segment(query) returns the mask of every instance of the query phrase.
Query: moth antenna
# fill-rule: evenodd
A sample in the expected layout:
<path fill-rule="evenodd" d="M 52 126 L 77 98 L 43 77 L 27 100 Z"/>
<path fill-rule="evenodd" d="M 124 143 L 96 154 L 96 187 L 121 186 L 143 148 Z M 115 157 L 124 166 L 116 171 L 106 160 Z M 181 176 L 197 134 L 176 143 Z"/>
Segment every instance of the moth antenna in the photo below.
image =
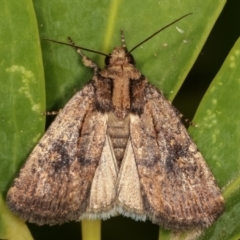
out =
<path fill-rule="evenodd" d="M 120 30 L 121 38 L 122 46 L 123 48 L 127 48 L 126 45 L 124 34 L 123 30 Z"/>
<path fill-rule="evenodd" d="M 81 47 L 80 46 L 76 46 L 74 43 L 74 46 L 71 42 L 70 44 L 54 40 L 44 38 L 43 40 L 44 40 L 60 44 L 73 47 L 76 49 L 84 50 L 90 52 L 96 53 L 104 56 L 107 57 L 108 55 L 104 53 L 97 51 Z M 82 56 L 82 53 L 81 54 Z"/>
<path fill-rule="evenodd" d="M 162 28 L 158 30 L 158 31 L 154 33 L 144 40 L 131 49 L 128 53 L 129 54 L 134 50 L 144 43 L 148 41 L 149 40 L 160 32 L 167 28 L 175 23 L 188 16 L 192 14 L 193 13 L 189 13 L 179 18 L 168 24 Z"/>

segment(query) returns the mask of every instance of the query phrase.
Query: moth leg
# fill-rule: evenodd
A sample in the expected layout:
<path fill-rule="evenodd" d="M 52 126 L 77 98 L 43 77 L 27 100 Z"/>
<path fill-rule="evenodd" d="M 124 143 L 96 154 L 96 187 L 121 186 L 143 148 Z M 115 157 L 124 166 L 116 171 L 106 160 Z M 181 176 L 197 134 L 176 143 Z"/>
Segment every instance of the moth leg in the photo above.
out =
<path fill-rule="evenodd" d="M 95 63 L 89 58 L 83 54 L 80 48 L 76 47 L 75 43 L 73 41 L 69 36 L 68 39 L 71 45 L 76 49 L 77 53 L 79 53 L 82 57 L 83 64 L 86 66 L 94 69 L 94 73 L 98 72 L 99 70 L 99 68 L 96 63 Z"/>
<path fill-rule="evenodd" d="M 59 109 L 59 111 L 43 112 L 42 111 L 41 115 L 50 116 L 51 116 L 59 114 L 59 112 L 63 109 Z M 1 240 L 1 239 L 0 238 L 0 240 Z"/>
<path fill-rule="evenodd" d="M 193 122 L 191 121 L 187 118 L 177 109 L 172 105 L 172 106 L 177 114 L 181 120 L 187 124 L 188 126 L 197 127 L 197 125 Z"/>

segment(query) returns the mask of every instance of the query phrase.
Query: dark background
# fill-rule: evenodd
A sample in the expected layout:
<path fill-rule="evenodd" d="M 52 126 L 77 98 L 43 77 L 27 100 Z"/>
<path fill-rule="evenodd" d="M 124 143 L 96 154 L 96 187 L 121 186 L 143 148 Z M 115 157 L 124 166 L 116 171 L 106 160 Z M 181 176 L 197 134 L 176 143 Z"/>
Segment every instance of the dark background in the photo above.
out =
<path fill-rule="evenodd" d="M 182 87 L 173 102 L 173 105 L 187 118 L 191 120 L 203 96 L 211 82 L 219 70 L 230 50 L 240 35 L 240 0 L 228 0 L 210 35 L 199 56 Z M 102 240 L 156 240 L 158 237 L 158 233 L 159 229 L 157 225 L 154 225 L 149 222 L 137 222 L 128 218 L 120 217 L 116 217 L 102 222 Z M 80 223 L 76 222 L 52 227 L 47 226 L 39 227 L 33 224 L 28 224 L 29 227 L 35 240 L 69 240 L 77 240 L 81 239 Z"/>

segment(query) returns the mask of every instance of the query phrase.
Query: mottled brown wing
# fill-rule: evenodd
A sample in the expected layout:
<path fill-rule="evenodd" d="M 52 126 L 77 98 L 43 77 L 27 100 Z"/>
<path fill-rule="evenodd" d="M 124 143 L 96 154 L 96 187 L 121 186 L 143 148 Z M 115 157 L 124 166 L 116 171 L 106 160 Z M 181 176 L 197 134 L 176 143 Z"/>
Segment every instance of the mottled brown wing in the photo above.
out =
<path fill-rule="evenodd" d="M 224 206 L 224 200 L 214 178 L 201 154 L 197 149 L 196 145 L 191 140 L 176 111 L 157 89 L 149 84 L 146 89 L 146 103 L 143 114 L 140 117 L 136 115 L 131 116 L 130 125 L 130 136 L 140 181 L 141 192 L 144 208 L 148 218 L 152 221 L 167 228 L 174 229 L 186 229 L 195 227 L 199 228 L 208 226 L 222 213 Z"/>
<path fill-rule="evenodd" d="M 24 165 L 10 190 L 7 195 L 7 203 L 11 210 L 24 219 L 40 225 L 45 224 L 58 224 L 72 220 L 78 220 L 87 208 L 89 199 L 91 183 L 101 155 L 106 135 L 107 120 L 105 115 L 93 110 L 94 93 L 93 84 L 89 83 L 70 100 L 56 118 L 43 137 L 34 149 Z"/>

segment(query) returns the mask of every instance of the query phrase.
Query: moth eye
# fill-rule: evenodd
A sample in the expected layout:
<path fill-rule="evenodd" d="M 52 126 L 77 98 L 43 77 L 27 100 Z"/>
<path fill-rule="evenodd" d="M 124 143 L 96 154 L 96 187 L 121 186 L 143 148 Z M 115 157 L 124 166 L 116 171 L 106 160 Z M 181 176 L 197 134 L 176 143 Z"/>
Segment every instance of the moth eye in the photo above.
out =
<path fill-rule="evenodd" d="M 111 55 L 107 55 L 109 56 L 106 56 L 105 60 L 105 64 L 107 67 L 110 63 L 110 61 Z"/>
<path fill-rule="evenodd" d="M 131 64 L 135 65 L 135 61 L 133 55 L 129 54 L 128 55 L 128 62 Z"/>

